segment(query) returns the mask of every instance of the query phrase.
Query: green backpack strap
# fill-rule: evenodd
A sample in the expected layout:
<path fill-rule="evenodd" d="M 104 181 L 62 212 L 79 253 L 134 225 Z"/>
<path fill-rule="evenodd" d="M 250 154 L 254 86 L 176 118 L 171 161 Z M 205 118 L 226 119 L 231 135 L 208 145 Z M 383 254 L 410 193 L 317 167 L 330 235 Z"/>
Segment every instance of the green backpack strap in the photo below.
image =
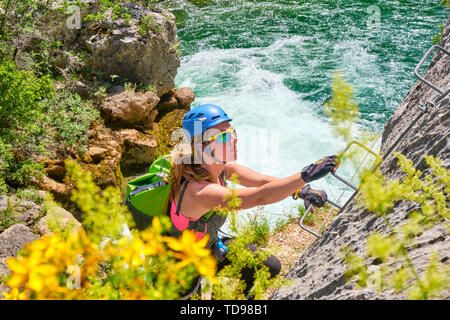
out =
<path fill-rule="evenodd" d="M 139 186 L 133 189 L 129 194 L 128 199 L 132 196 L 138 193 L 149 189 L 158 187 L 163 186 L 168 184 L 168 182 L 164 180 L 160 180 L 160 181 L 153 183 L 141 186 Z"/>
<path fill-rule="evenodd" d="M 149 168 L 149 173 L 154 173 L 158 174 L 162 177 L 171 175 L 170 174 L 171 168 L 172 167 L 171 160 L 171 156 L 169 155 L 165 155 L 158 158 L 153 162 Z"/>

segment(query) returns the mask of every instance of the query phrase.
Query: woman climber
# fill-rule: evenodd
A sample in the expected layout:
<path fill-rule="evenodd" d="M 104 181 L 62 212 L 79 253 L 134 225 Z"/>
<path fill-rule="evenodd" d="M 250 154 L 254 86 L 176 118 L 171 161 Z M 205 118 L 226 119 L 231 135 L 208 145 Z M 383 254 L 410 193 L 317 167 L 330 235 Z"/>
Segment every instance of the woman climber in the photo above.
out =
<path fill-rule="evenodd" d="M 306 208 L 311 204 L 321 208 L 328 199 L 324 190 L 312 190 L 309 185 L 305 184 L 323 177 L 330 172 L 335 172 L 337 168 L 336 156 L 328 156 L 306 167 L 300 172 L 284 178 L 277 178 L 261 174 L 234 162 L 237 158 L 236 144 L 237 136 L 235 129 L 229 124 L 232 120 L 220 107 L 210 104 L 206 104 L 195 107 L 185 115 L 182 121 L 182 127 L 187 140 L 190 144 L 189 152 L 176 152 L 173 159 L 171 172 L 172 184 L 169 206 L 169 212 L 173 225 L 171 234 L 178 237 L 184 229 L 189 229 L 196 233 L 197 239 L 201 239 L 205 234 L 209 234 L 209 240 L 207 246 L 218 261 L 218 271 L 231 262 L 220 251 L 221 239 L 226 248 L 232 238 L 218 239 L 218 231 L 226 221 L 226 217 L 213 211 L 216 206 L 226 207 L 224 197 L 230 194 L 230 190 L 226 188 L 226 179 L 230 178 L 233 173 L 237 173 L 240 184 L 246 188 L 237 188 L 237 196 L 243 201 L 238 209 L 246 209 L 274 203 L 282 200 L 294 193 L 305 201 Z M 278 259 L 272 255 L 264 261 L 270 272 L 272 278 L 281 271 L 281 265 Z M 247 285 L 244 293 L 248 294 L 253 284 L 254 278 L 254 269 L 245 268 L 240 272 Z M 196 291 L 199 284 L 198 278 L 192 287 L 184 296 L 188 296 Z M 256 252 L 256 246 L 248 245 L 252 252 Z"/>

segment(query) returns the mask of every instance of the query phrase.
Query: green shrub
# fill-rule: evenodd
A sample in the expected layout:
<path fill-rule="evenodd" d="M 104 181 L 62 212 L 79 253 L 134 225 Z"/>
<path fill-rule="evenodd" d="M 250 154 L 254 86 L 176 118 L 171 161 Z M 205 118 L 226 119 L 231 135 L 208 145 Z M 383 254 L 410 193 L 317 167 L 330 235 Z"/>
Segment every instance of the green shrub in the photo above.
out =
<path fill-rule="evenodd" d="M 153 16 L 149 15 L 143 17 L 139 23 L 139 32 L 143 37 L 147 35 L 148 31 L 152 31 L 158 33 L 162 32 L 164 29 L 164 27 L 158 23 L 157 19 Z"/>
<path fill-rule="evenodd" d="M 425 299 L 440 298 L 442 293 L 450 289 L 450 268 L 439 261 L 439 253 L 434 250 L 429 257 L 429 263 L 421 273 L 413 263 L 409 252 L 414 246 L 416 238 L 426 230 L 440 224 L 449 232 L 450 228 L 450 215 L 447 196 L 450 189 L 450 170 L 443 168 L 440 160 L 430 156 L 424 156 L 426 162 L 431 169 L 431 173 L 426 175 L 413 167 L 413 162 L 397 152 L 398 164 L 406 175 L 399 180 L 389 180 L 379 173 L 365 173 L 361 190 L 361 203 L 368 209 L 383 219 L 389 230 L 389 234 L 383 235 L 377 232 L 368 236 L 367 243 L 366 257 L 356 254 L 352 248 L 343 248 L 347 269 L 346 274 L 349 279 L 356 279 L 359 286 L 366 287 L 376 280 L 376 289 L 382 291 L 391 288 L 397 293 L 407 290 L 409 299 Z M 392 211 L 394 204 L 400 201 L 406 201 L 418 204 L 418 209 L 409 214 L 406 223 L 396 227 L 391 224 L 388 216 Z M 372 262 L 377 260 L 377 264 L 383 263 L 373 275 L 368 267 Z"/>
<path fill-rule="evenodd" d="M 127 2 L 131 2 L 132 1 L 116 0 L 99 0 L 100 7 L 98 11 L 90 14 L 86 16 L 85 20 L 87 21 L 91 20 L 96 21 L 101 21 L 105 19 L 105 12 L 112 8 L 112 19 L 123 18 L 128 24 L 130 23 L 131 15 L 122 5 Z"/>
<path fill-rule="evenodd" d="M 240 232 L 250 234 L 254 244 L 267 245 L 267 239 L 271 232 L 270 227 L 269 220 L 264 214 L 264 207 L 258 207 L 252 214 L 248 214 L 246 224 L 243 231 Z"/>
<path fill-rule="evenodd" d="M 64 146 L 75 147 L 81 150 L 84 150 L 84 145 L 88 138 L 86 131 L 92 121 L 100 121 L 100 114 L 98 110 L 93 107 L 91 102 L 83 101 L 79 96 L 68 91 L 59 91 L 54 99 L 50 101 L 46 109 L 46 121 L 52 129 L 53 134 L 50 143 L 62 142 Z"/>
<path fill-rule="evenodd" d="M 0 179 L 0 187 L 5 192 L 5 179 L 11 179 L 20 183 L 25 183 L 39 170 L 40 166 L 35 163 L 33 159 L 33 155 L 43 152 L 44 146 L 40 141 L 39 136 L 43 134 L 43 121 L 44 117 L 43 113 L 46 99 L 50 99 L 54 96 L 53 92 L 54 88 L 49 76 L 39 77 L 35 76 L 32 71 L 21 71 L 16 69 L 14 62 L 7 60 L 3 60 L 0 65 L 0 171 L 3 175 Z"/>
<path fill-rule="evenodd" d="M 7 188 L 5 180 L 5 177 L 9 171 L 9 166 L 13 159 L 12 157 L 11 150 L 11 145 L 7 144 L 0 138 L 0 193 L 7 192 Z"/>
<path fill-rule="evenodd" d="M 0 232 L 2 232 L 14 224 L 19 223 L 19 221 L 17 218 L 16 208 L 17 204 L 13 201 L 11 201 L 11 198 L 7 198 L 6 208 L 0 210 Z"/>
<path fill-rule="evenodd" d="M 19 199 L 26 200 L 30 200 L 36 203 L 37 204 L 42 204 L 44 201 L 44 196 L 43 196 L 37 192 L 34 188 L 22 189 L 24 188 L 20 188 L 16 190 L 16 195 Z"/>
<path fill-rule="evenodd" d="M 92 121 L 100 121 L 99 111 L 93 108 L 91 103 L 83 101 L 79 96 L 68 91 L 62 90 L 54 92 L 54 87 L 49 76 L 37 76 L 31 71 L 17 70 L 13 61 L 9 60 L 3 60 L 0 65 L 0 191 L 6 192 L 6 181 L 10 181 L 15 184 L 22 185 L 27 185 L 33 177 L 38 178 L 42 172 L 43 164 L 36 161 L 39 156 L 43 155 L 48 146 L 55 146 L 59 148 L 72 147 L 82 150 L 87 138 L 86 130 Z"/>
<path fill-rule="evenodd" d="M 52 97 L 54 88 L 52 84 L 51 79 L 47 76 L 41 77 L 37 77 L 30 71 L 24 71 L 16 70 L 14 62 L 9 60 L 4 60 L 0 65 L 0 136 L 4 137 L 7 136 L 9 141 L 17 141 L 19 137 L 18 131 L 35 131 L 39 122 L 42 118 L 42 111 L 44 107 L 44 99 Z"/>

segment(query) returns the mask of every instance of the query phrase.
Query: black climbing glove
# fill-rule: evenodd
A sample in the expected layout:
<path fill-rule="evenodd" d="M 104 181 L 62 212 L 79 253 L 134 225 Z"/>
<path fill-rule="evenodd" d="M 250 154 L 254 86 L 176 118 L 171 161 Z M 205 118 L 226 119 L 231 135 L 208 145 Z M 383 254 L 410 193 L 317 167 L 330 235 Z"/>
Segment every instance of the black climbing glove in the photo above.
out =
<path fill-rule="evenodd" d="M 301 172 L 302 179 L 307 183 L 312 181 L 317 180 L 323 177 L 327 174 L 331 172 L 335 172 L 338 166 L 337 158 L 336 154 L 331 156 L 328 156 L 323 158 L 308 166 L 303 168 Z"/>
<path fill-rule="evenodd" d="M 312 204 L 317 207 L 323 207 L 325 203 L 327 200 L 327 195 L 325 191 L 323 190 L 315 190 L 311 188 L 309 184 L 308 184 L 299 189 L 291 196 L 295 199 L 299 198 L 304 200 L 304 204 L 306 209 Z"/>

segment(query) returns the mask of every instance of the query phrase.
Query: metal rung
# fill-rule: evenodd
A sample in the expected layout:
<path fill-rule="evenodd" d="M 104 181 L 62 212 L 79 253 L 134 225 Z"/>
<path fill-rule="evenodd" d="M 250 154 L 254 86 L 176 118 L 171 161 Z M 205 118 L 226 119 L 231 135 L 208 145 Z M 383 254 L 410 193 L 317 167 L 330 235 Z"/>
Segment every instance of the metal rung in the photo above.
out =
<path fill-rule="evenodd" d="M 364 149 L 375 157 L 377 161 L 376 160 L 370 169 L 371 173 L 372 172 L 377 169 L 380 164 L 381 164 L 382 160 L 381 156 L 376 153 L 363 144 L 355 140 L 351 141 L 351 143 L 350 141 L 344 150 L 341 155 L 341 157 L 345 154 L 352 144 L 356 144 Z"/>
<path fill-rule="evenodd" d="M 331 173 L 334 177 L 346 184 L 346 185 L 350 187 L 356 191 L 357 191 L 358 187 L 355 186 L 343 178 L 338 175 L 334 173 Z"/>
<path fill-rule="evenodd" d="M 376 159 L 376 160 L 370 169 L 371 173 L 372 172 L 381 164 L 382 160 L 382 158 L 376 153 L 363 144 L 357 141 L 353 140 L 348 144 L 344 150 L 341 155 L 341 157 L 349 150 L 350 146 L 354 144 L 358 145 L 373 155 Z M 335 173 L 331 173 L 333 176 L 354 190 L 357 191 L 359 187 L 357 187 L 350 182 Z"/>
<path fill-rule="evenodd" d="M 308 228 L 304 225 L 303 226 L 303 222 L 307 215 L 311 210 L 313 206 L 313 204 L 311 204 L 305 212 L 301 219 L 300 218 L 299 226 L 304 230 L 317 237 L 318 238 L 322 236 L 320 235 Z M 332 205 L 338 208 L 339 209 L 341 209 L 341 207 L 337 205 L 330 201 L 326 201 L 328 202 Z"/>
<path fill-rule="evenodd" d="M 445 92 L 430 82 L 426 80 L 421 76 L 419 75 L 418 71 L 419 69 L 434 49 L 437 49 L 442 51 L 448 55 L 450 56 L 450 52 L 438 45 L 433 45 L 428 51 L 419 63 L 414 70 L 414 75 L 421 81 L 436 91 L 439 92 L 441 96 L 447 95 L 450 91 L 450 89 Z M 441 98 L 437 99 L 441 101 Z"/>
<path fill-rule="evenodd" d="M 341 158 L 345 152 L 347 152 L 352 144 L 357 144 L 368 152 L 375 156 L 376 160 L 370 169 L 371 172 L 375 171 L 382 162 L 382 158 L 376 153 L 361 143 L 354 140 L 349 143 L 341 154 Z M 303 222 L 307 215 L 311 210 L 314 204 L 311 204 L 307 209 L 304 214 L 300 220 L 299 225 L 302 229 L 308 232 L 318 238 L 322 236 L 306 227 Z M 355 194 L 359 188 L 355 186 L 350 182 L 335 173 L 332 173 L 333 176 L 350 187 L 355 190 Z M 330 200 L 326 201 L 331 204 L 331 205 L 339 209 L 339 213 L 347 204 L 347 202 L 344 206 L 340 206 L 340 205 Z M 327 216 L 325 219 L 328 219 L 328 214 Z M 352 197 L 348 200 L 352 199 Z"/>

